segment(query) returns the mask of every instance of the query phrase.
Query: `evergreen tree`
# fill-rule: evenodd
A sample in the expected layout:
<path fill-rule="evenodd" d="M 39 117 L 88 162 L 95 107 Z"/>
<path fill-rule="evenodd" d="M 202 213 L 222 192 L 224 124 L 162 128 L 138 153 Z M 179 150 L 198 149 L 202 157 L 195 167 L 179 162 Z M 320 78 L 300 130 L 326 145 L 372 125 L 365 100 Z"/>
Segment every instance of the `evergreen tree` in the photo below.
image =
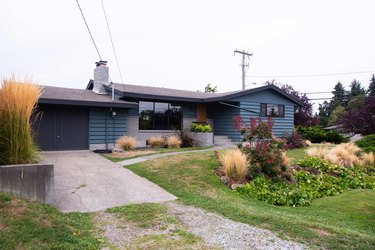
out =
<path fill-rule="evenodd" d="M 375 96 L 375 75 L 373 74 L 370 80 L 370 84 L 368 90 L 368 92 L 367 90 L 369 96 Z"/>
<path fill-rule="evenodd" d="M 362 87 L 360 82 L 355 79 L 354 79 L 350 85 L 350 100 L 353 97 L 360 95 L 364 95 L 365 93 L 365 91 L 363 87 Z"/>
<path fill-rule="evenodd" d="M 341 106 L 345 106 L 345 105 L 347 101 L 347 94 L 345 89 L 341 82 L 340 81 L 335 85 L 334 90 L 333 92 L 332 90 L 333 98 L 334 105 L 331 105 L 336 107 L 340 105 Z"/>
<path fill-rule="evenodd" d="M 331 113 L 330 103 L 326 101 L 325 101 L 321 104 L 319 104 L 319 109 L 318 107 L 319 113 L 318 113 L 320 124 L 320 125 L 325 126 L 329 125 L 328 124 Z"/>
<path fill-rule="evenodd" d="M 219 90 L 217 90 L 217 86 L 211 86 L 211 83 L 208 83 L 206 86 L 204 91 L 206 92 L 204 93 L 215 93 Z"/>

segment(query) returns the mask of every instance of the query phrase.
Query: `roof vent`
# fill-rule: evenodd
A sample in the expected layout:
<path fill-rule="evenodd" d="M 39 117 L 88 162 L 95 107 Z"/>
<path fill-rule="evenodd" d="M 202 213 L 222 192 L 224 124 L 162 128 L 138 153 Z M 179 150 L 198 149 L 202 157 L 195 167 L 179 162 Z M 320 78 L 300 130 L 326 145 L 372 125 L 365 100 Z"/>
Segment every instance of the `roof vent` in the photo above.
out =
<path fill-rule="evenodd" d="M 97 93 L 98 94 L 108 94 L 110 93 L 106 90 L 105 86 L 107 86 L 110 84 L 109 79 L 109 68 L 105 65 L 107 65 L 107 61 L 101 61 L 103 60 L 96 62 L 96 67 L 94 70 L 94 81 L 93 92 Z"/>

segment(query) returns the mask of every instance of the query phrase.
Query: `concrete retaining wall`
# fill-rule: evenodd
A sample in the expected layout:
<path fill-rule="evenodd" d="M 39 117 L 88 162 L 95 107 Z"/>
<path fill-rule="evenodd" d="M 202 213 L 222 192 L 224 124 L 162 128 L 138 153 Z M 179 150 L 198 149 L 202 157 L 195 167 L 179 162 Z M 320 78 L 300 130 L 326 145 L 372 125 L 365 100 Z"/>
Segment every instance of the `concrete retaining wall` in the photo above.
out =
<path fill-rule="evenodd" d="M 42 203 L 51 203 L 53 198 L 54 182 L 54 164 L 26 164 L 24 165 L 0 165 L 0 192 L 10 192 L 16 195 L 22 196 Z"/>

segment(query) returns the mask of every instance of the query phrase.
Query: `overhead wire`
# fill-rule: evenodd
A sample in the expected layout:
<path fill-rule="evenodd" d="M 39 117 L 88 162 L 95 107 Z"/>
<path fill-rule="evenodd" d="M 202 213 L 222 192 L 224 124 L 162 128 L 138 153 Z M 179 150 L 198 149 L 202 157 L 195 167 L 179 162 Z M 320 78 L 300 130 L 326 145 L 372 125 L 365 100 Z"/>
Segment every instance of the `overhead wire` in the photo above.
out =
<path fill-rule="evenodd" d="M 289 78 L 308 77 L 317 77 L 328 76 L 343 75 L 360 74 L 367 73 L 371 73 L 375 72 L 375 70 L 369 70 L 365 71 L 347 72 L 334 73 L 330 73 L 314 74 L 296 75 L 254 75 L 248 76 L 246 77 L 263 78 L 284 78 L 282 77 Z"/>
<path fill-rule="evenodd" d="M 110 29 L 109 23 L 107 17 L 104 5 L 103 0 L 101 0 L 102 9 L 103 11 L 106 22 L 107 28 L 111 43 L 113 51 L 115 58 L 116 64 L 119 72 L 120 78 L 122 83 L 124 83 L 121 71 L 119 65 L 118 59 L 114 44 Z"/>
<path fill-rule="evenodd" d="M 99 51 L 94 39 L 87 22 L 84 15 L 81 7 L 78 0 L 76 0 L 76 2 L 77 4 L 83 19 L 90 36 L 95 48 L 98 55 L 100 59 L 101 61 L 102 59 L 102 58 Z"/>

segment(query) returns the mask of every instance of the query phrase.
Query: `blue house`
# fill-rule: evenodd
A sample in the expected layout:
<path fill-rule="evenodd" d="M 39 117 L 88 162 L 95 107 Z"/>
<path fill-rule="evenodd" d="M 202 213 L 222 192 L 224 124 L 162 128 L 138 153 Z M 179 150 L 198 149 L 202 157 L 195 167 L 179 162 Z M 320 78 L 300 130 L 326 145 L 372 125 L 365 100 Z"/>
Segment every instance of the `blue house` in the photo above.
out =
<path fill-rule="evenodd" d="M 285 132 L 292 133 L 294 121 L 294 107 L 302 104 L 298 100 L 273 85 L 270 85 L 252 89 L 223 93 L 210 93 L 124 84 L 110 83 L 106 63 L 101 61 L 94 70 L 94 79 L 89 81 L 86 89 L 74 89 L 44 86 L 38 105 L 38 109 L 42 115 L 33 125 L 35 135 L 38 145 L 44 150 L 72 150 L 113 148 L 116 139 L 124 135 L 135 136 L 139 146 L 145 146 L 147 138 L 156 135 L 169 135 L 174 133 L 175 129 L 189 128 L 192 122 L 206 122 L 212 125 L 214 136 L 225 136 L 235 142 L 240 140 L 239 133 L 234 129 L 232 117 L 241 115 L 246 122 L 252 117 L 272 118 L 274 122 L 273 132 L 275 136 L 282 136 Z"/>

